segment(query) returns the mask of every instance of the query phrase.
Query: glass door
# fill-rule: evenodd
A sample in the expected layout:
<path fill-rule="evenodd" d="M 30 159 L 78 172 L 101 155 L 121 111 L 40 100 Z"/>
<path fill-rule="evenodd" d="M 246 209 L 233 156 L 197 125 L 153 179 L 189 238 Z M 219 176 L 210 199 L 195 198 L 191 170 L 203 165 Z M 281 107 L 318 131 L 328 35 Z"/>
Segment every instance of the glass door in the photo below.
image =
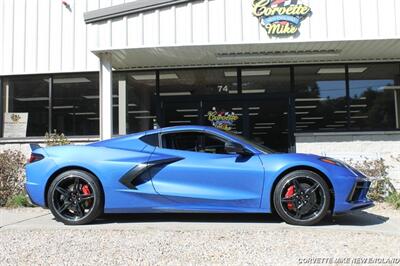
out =
<path fill-rule="evenodd" d="M 247 106 L 249 123 L 249 137 L 259 143 L 279 152 L 288 152 L 288 103 L 288 99 L 278 98 L 280 99 L 271 99 L 260 101 L 253 101 Z"/>
<path fill-rule="evenodd" d="M 208 100 L 203 103 L 203 109 L 205 119 L 204 124 L 235 133 L 251 139 L 274 150 L 281 152 L 288 152 L 289 148 L 288 112 L 289 108 L 289 97 L 267 98 L 261 100 L 245 97 L 229 100 Z"/>
<path fill-rule="evenodd" d="M 288 124 L 289 97 L 259 97 L 247 97 L 238 95 L 234 96 L 230 96 L 220 97 L 219 96 L 198 98 L 164 98 L 161 102 L 162 110 L 160 115 L 163 127 L 182 125 L 201 125 L 212 126 L 222 130 L 228 131 L 254 140 L 263 145 L 280 152 L 287 152 L 289 149 L 289 135 L 291 132 L 288 128 Z"/>

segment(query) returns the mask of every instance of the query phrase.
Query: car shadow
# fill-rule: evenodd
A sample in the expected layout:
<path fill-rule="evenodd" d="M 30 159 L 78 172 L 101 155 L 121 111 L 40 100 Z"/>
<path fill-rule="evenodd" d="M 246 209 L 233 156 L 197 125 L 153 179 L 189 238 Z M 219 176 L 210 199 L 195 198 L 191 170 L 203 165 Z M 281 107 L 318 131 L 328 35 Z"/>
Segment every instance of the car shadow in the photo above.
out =
<path fill-rule="evenodd" d="M 337 216 L 333 216 L 331 219 L 332 223 L 337 225 L 356 226 L 366 226 L 377 225 L 385 223 L 389 220 L 389 217 L 383 216 L 368 212 L 369 211 L 360 211 L 352 213 Z"/>
<path fill-rule="evenodd" d="M 92 223 L 95 224 L 128 223 L 155 223 L 170 222 L 193 223 L 239 223 L 272 224 L 279 224 L 284 222 L 275 214 L 227 214 L 215 213 L 211 214 L 207 213 L 152 213 L 146 214 L 142 213 L 140 214 L 104 214 Z M 338 216 L 333 216 L 329 215 L 316 226 L 333 226 L 337 225 L 350 226 L 368 226 L 382 224 L 388 221 L 388 217 L 378 215 L 364 211 L 360 211 Z"/>
<path fill-rule="evenodd" d="M 142 213 L 138 214 L 104 214 L 96 220 L 93 224 L 122 223 L 158 223 L 162 222 L 203 223 L 278 223 L 282 222 L 278 216 L 271 214 L 256 214 L 216 213 Z"/>

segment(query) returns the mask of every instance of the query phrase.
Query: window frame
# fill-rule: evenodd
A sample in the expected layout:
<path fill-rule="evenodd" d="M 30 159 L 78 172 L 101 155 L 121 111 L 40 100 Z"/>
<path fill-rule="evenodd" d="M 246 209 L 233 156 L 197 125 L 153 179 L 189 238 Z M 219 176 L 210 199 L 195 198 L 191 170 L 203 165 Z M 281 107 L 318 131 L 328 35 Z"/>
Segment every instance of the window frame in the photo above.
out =
<path fill-rule="evenodd" d="M 159 133 L 153 133 L 151 134 L 146 134 L 140 137 L 139 136 L 139 140 L 146 144 L 147 145 L 148 145 L 152 147 L 159 147 L 160 145 L 160 138 Z M 153 136 L 157 139 L 157 143 L 156 145 L 152 145 L 152 144 L 146 141 L 145 142 L 146 137 L 153 137 Z"/>
<path fill-rule="evenodd" d="M 186 152 L 193 152 L 203 154 L 225 155 L 227 155 L 230 153 L 223 154 L 219 153 L 209 153 L 185 150 L 173 149 L 164 146 L 163 136 L 166 135 L 172 134 L 187 133 L 199 133 L 205 135 L 209 135 L 226 143 L 229 142 L 234 142 L 239 144 L 242 145 L 242 144 L 236 141 L 233 141 L 217 134 L 214 134 L 204 130 L 175 130 L 177 131 L 163 132 L 159 133 L 159 148 L 164 149 L 179 151 Z M 234 154 L 232 155 L 236 155 L 238 154 Z"/>

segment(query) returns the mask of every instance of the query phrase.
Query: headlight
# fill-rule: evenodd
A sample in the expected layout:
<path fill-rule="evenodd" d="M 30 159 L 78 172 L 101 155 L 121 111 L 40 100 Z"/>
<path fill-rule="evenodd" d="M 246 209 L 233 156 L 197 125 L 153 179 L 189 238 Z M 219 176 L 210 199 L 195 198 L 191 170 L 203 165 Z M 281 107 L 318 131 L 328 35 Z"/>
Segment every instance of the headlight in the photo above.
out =
<path fill-rule="evenodd" d="M 357 170 L 352 167 L 349 165 L 339 160 L 338 160 L 331 158 L 325 157 L 321 157 L 320 160 L 324 162 L 329 164 L 334 165 L 341 167 L 343 167 L 350 171 L 354 176 L 365 176 Z"/>
<path fill-rule="evenodd" d="M 321 157 L 320 160 L 326 163 L 333 165 L 344 167 L 346 167 L 346 165 L 342 162 L 338 160 L 326 157 Z"/>

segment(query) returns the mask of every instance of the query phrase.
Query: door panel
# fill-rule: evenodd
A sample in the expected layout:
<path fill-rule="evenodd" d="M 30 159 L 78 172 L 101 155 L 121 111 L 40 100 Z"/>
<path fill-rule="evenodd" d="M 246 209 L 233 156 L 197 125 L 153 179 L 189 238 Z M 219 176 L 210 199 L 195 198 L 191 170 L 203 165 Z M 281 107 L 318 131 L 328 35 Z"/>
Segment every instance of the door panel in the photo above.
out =
<path fill-rule="evenodd" d="M 252 101 L 247 107 L 249 116 L 249 137 L 255 141 L 274 150 L 281 152 L 288 152 L 288 107 L 289 101 L 286 99 L 279 98 L 274 100 Z"/>
<path fill-rule="evenodd" d="M 264 169 L 258 156 L 254 156 L 245 158 L 238 155 L 226 154 L 212 154 L 206 153 L 157 148 L 150 161 L 156 160 L 160 157 L 165 157 L 165 155 L 182 158 L 183 159 L 170 164 L 151 169 L 152 181 L 155 189 L 158 193 L 179 204 L 188 208 L 214 207 L 223 208 L 259 208 L 260 204 L 264 177 Z"/>

